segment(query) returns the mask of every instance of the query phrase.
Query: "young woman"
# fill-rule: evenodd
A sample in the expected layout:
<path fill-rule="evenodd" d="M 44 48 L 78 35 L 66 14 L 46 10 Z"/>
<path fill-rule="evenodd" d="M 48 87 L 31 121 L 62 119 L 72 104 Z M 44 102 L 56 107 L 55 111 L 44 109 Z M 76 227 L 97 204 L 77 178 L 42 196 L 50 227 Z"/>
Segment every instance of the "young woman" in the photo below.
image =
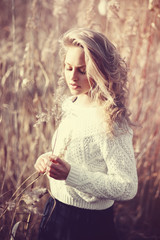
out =
<path fill-rule="evenodd" d="M 63 117 L 61 122 L 53 137 L 53 153 L 45 153 L 38 158 L 35 164 L 37 171 L 42 173 L 47 172 L 50 184 L 51 192 L 56 201 L 56 206 L 53 212 L 54 199 L 50 198 L 47 203 L 40 227 L 39 239 L 64 240 L 117 240 L 113 218 L 113 205 L 115 200 L 128 200 L 133 198 L 137 191 L 137 174 L 132 142 L 132 132 L 130 125 L 129 114 L 126 105 L 126 94 L 127 72 L 125 64 L 113 45 L 105 36 L 92 30 L 84 29 L 73 29 L 64 34 L 61 40 L 61 57 L 63 64 L 63 75 L 72 96 L 66 99 L 63 104 Z"/>

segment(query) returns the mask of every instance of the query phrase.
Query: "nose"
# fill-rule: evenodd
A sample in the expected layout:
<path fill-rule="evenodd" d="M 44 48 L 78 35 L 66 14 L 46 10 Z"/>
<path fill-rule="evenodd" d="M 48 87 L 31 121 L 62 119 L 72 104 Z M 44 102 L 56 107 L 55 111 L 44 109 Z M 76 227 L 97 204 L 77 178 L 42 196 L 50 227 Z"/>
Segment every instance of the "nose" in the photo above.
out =
<path fill-rule="evenodd" d="M 76 81 L 78 80 L 78 74 L 76 69 L 73 69 L 71 73 L 71 80 Z"/>

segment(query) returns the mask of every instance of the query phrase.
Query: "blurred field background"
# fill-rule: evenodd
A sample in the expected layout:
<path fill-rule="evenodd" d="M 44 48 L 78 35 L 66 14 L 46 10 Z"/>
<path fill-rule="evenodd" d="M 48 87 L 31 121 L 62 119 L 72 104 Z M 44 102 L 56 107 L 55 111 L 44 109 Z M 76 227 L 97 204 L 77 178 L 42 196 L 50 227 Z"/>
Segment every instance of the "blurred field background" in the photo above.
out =
<path fill-rule="evenodd" d="M 132 120 L 141 127 L 134 128 L 134 145 L 139 178 L 139 188 L 137 196 L 131 201 L 115 203 L 115 220 L 120 240 L 139 240 L 144 239 L 155 240 L 160 239 L 160 112 L 159 102 L 160 98 L 160 0 L 154 0 L 80 0 L 48 0 L 44 1 L 36 0 L 0 0 L 0 7 L 0 216 L 0 239 L 14 239 L 36 239 L 37 231 L 45 201 L 48 196 L 44 188 L 49 188 L 45 176 L 38 177 L 35 173 L 34 166 L 35 161 L 40 154 L 51 149 L 51 138 L 54 131 L 58 112 L 58 103 L 61 98 L 62 91 L 55 92 L 58 86 L 65 89 L 58 81 L 61 71 L 58 54 L 58 39 L 64 32 L 72 27 L 88 27 L 104 33 L 117 47 L 122 56 L 126 59 L 129 69 L 129 99 L 128 104 L 132 113 Z M 20 190 L 19 185 L 29 177 Z M 10 237 L 11 229 L 14 236 Z"/>

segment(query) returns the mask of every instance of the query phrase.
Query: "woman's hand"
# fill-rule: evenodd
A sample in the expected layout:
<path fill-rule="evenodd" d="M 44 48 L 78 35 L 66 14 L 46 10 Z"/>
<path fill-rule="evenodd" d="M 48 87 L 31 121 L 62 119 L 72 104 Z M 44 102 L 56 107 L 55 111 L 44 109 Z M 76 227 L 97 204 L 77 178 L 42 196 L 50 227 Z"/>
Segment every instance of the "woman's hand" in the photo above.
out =
<path fill-rule="evenodd" d="M 37 160 L 34 166 L 36 170 L 40 173 L 45 173 L 47 168 L 47 163 L 49 160 L 51 156 L 51 152 L 47 152 L 49 153 L 42 154 Z"/>
<path fill-rule="evenodd" d="M 56 156 L 52 156 L 51 152 L 43 154 L 37 159 L 37 160 L 34 166 L 36 170 L 40 173 L 45 173 L 45 172 L 51 177 L 58 180 L 65 180 L 67 177 L 69 173 L 70 169 L 70 164 Z"/>
<path fill-rule="evenodd" d="M 67 177 L 69 173 L 71 167 L 69 163 L 63 160 L 56 156 L 51 156 L 48 162 L 47 163 L 47 168 L 46 170 L 48 175 L 53 178 L 59 180 L 66 180 Z"/>

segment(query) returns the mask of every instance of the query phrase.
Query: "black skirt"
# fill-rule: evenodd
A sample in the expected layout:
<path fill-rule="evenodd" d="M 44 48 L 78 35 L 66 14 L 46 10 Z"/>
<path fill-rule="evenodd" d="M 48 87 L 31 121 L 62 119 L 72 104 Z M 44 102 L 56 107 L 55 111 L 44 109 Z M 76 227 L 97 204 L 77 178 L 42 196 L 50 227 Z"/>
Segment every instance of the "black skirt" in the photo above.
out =
<path fill-rule="evenodd" d="M 39 235 L 39 240 L 117 240 L 116 232 L 115 230 L 113 218 L 113 206 L 105 210 L 91 210 L 78 208 L 73 206 L 67 205 L 56 200 L 56 206 L 53 211 L 54 202 L 55 200 L 53 198 L 49 198 L 48 202 L 47 202 L 40 226 Z"/>

